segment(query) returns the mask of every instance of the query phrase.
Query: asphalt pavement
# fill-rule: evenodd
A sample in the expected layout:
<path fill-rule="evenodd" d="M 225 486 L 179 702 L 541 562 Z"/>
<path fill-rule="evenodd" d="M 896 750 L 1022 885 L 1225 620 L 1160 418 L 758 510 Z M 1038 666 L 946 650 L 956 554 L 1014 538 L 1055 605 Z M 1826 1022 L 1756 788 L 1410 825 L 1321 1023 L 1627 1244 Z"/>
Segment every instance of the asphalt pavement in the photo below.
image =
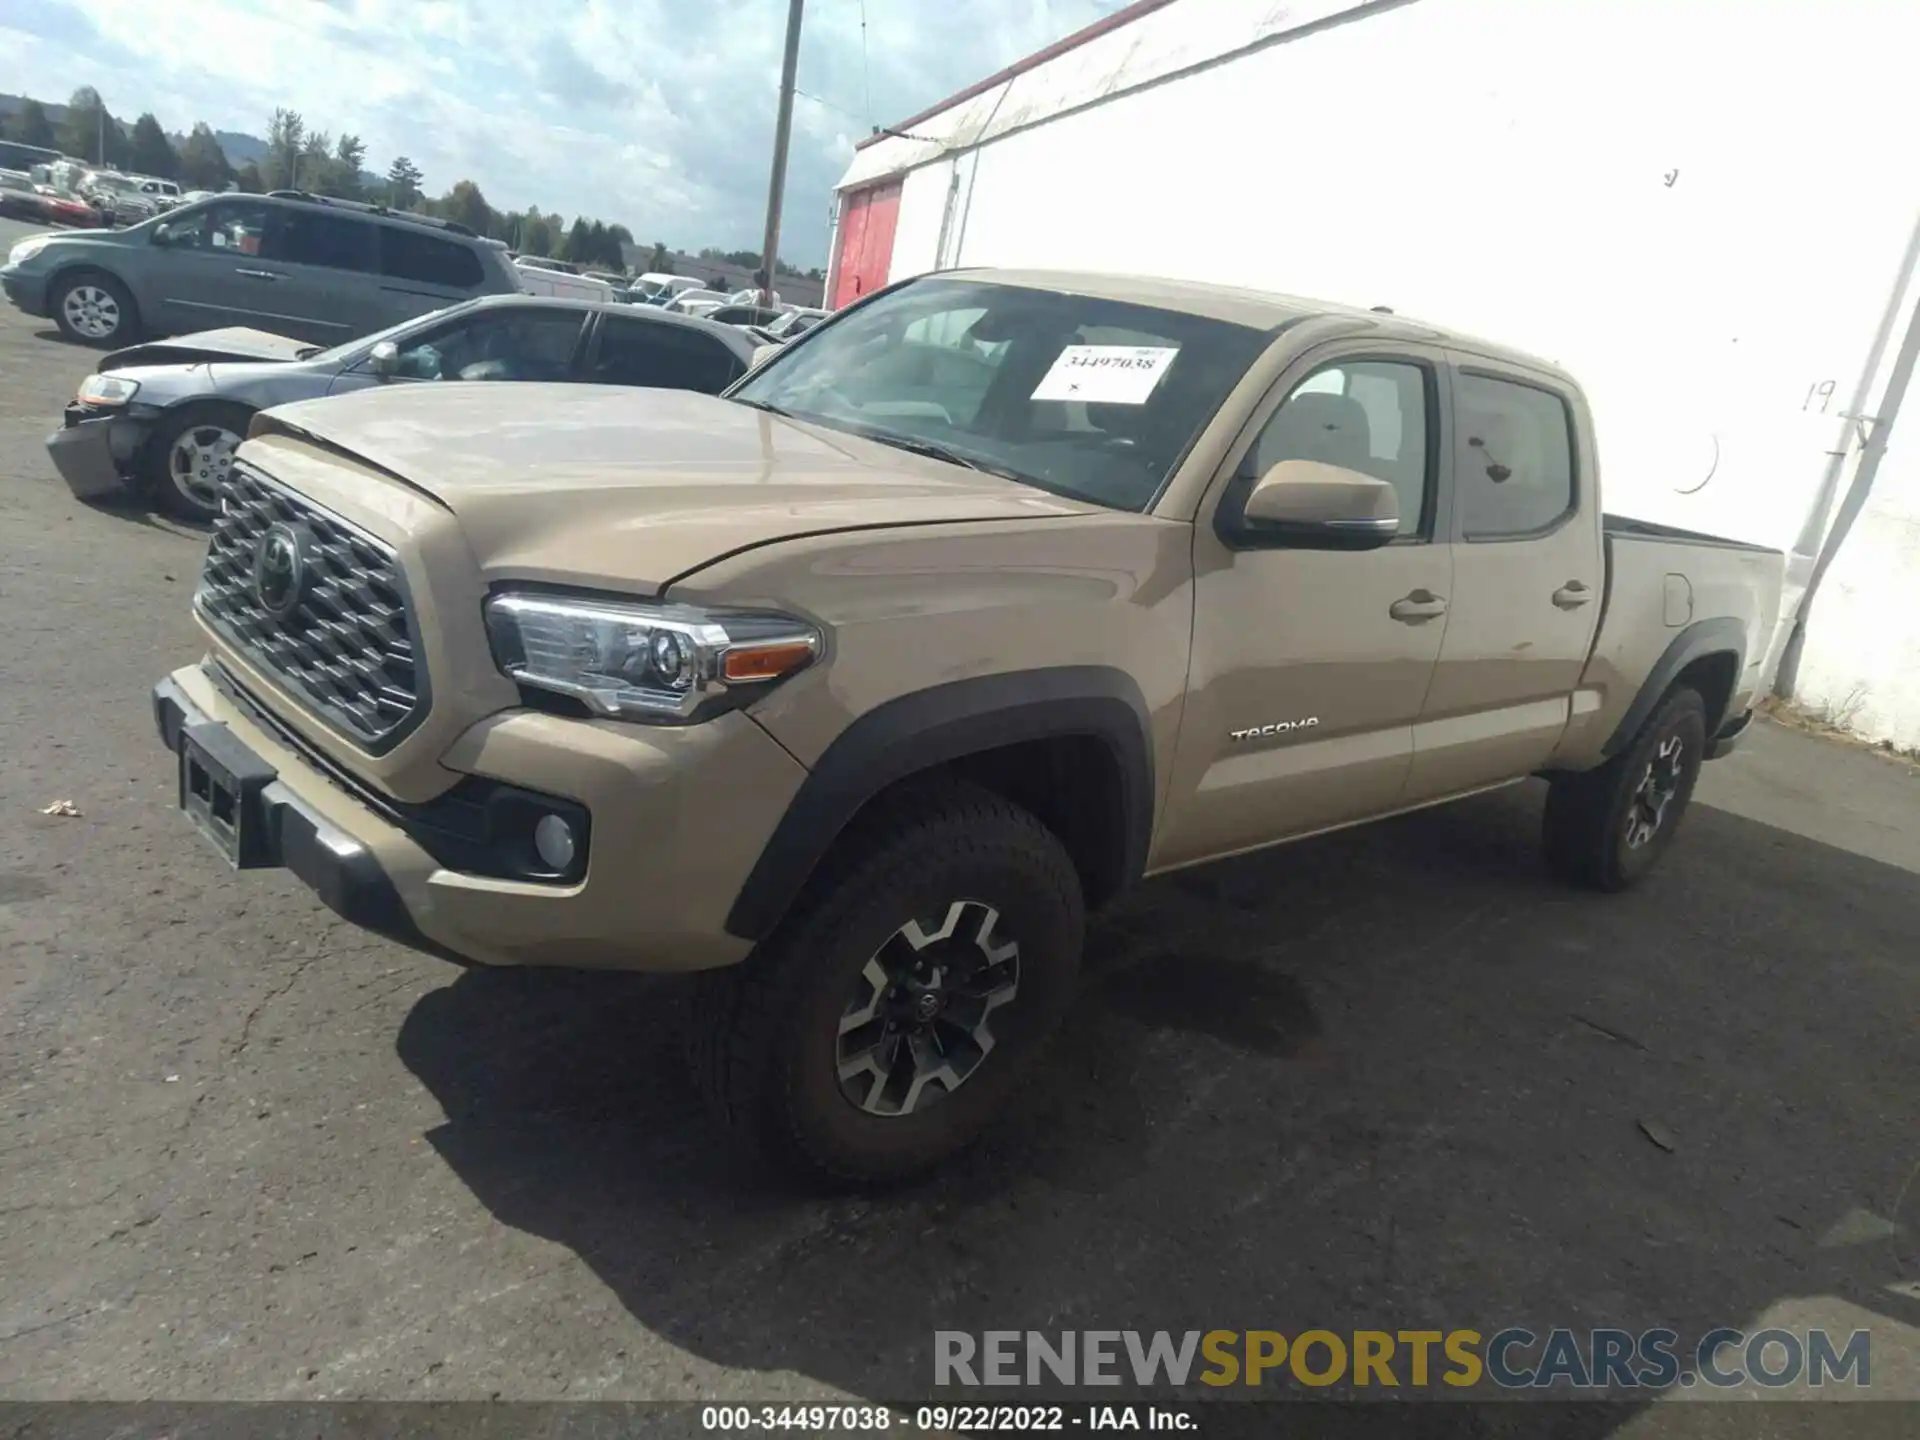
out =
<path fill-rule="evenodd" d="M 283 873 L 232 875 L 173 811 L 174 771 L 152 733 L 150 683 L 198 653 L 186 611 L 204 537 L 136 509 L 88 509 L 67 495 L 41 445 L 91 356 L 0 306 L 0 1396 L 19 1399 L 549 1398 L 914 1399 L 929 1392 L 934 1330 L 1623 1328 L 1859 1324 L 1872 1329 L 1877 1393 L 1920 1392 L 1920 780 L 1911 764 L 1764 724 L 1737 758 L 1709 767 L 1684 833 L 1652 881 L 1622 898 L 1570 893 L 1547 878 L 1535 845 L 1542 796 L 1534 785 L 1147 885 L 1093 927 L 1085 994 L 1028 1104 L 947 1175 L 901 1194 L 820 1199 L 745 1171 L 716 1148 L 677 1061 L 677 990 L 641 977 L 459 970 L 344 927 Z"/>

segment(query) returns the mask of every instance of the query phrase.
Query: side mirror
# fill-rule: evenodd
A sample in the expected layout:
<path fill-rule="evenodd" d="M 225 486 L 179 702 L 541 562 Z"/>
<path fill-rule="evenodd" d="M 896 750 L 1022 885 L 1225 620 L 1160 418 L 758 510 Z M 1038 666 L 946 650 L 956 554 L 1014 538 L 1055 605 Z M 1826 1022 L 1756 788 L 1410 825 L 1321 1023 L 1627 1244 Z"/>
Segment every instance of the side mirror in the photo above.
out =
<path fill-rule="evenodd" d="M 168 224 L 163 222 L 151 232 L 149 244 L 164 248 L 170 243 L 170 232 Z"/>
<path fill-rule="evenodd" d="M 775 343 L 757 345 L 753 351 L 750 368 L 756 369 L 780 352 L 782 345 Z"/>
<path fill-rule="evenodd" d="M 373 374 L 384 379 L 397 374 L 399 369 L 399 352 L 395 343 L 389 340 L 383 340 L 374 345 L 368 355 L 367 368 Z"/>
<path fill-rule="evenodd" d="M 1296 459 L 1278 462 L 1259 478 L 1244 505 L 1247 539 L 1270 539 L 1274 544 L 1326 549 L 1372 549 L 1390 542 L 1399 530 L 1398 496 L 1391 484 L 1346 468 L 1312 460 Z"/>

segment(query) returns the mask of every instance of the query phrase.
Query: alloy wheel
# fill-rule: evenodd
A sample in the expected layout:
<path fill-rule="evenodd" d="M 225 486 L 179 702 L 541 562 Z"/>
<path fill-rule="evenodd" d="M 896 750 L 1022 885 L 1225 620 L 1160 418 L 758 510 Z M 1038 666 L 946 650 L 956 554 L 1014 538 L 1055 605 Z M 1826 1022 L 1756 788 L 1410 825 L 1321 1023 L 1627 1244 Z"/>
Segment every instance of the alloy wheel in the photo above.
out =
<path fill-rule="evenodd" d="M 106 339 L 117 332 L 121 323 L 121 309 L 114 296 L 101 287 L 84 284 L 75 286 L 67 292 L 62 307 L 64 317 L 75 332 L 91 340 Z"/>
<path fill-rule="evenodd" d="M 1019 975 L 1019 942 L 998 934 L 1001 918 L 997 909 L 977 900 L 951 902 L 941 919 L 929 928 L 916 919 L 900 927 L 871 955 L 856 981 L 839 1023 L 836 1059 L 840 1090 L 847 1100 L 869 1114 L 892 1117 L 914 1114 L 953 1093 L 975 1073 L 996 1044 L 990 1023 L 995 1012 L 1016 998 Z"/>
<path fill-rule="evenodd" d="M 181 494 L 206 510 L 217 511 L 235 452 L 243 437 L 220 425 L 205 424 L 189 427 L 175 440 L 168 453 L 168 473 L 173 484 Z"/>
<path fill-rule="evenodd" d="M 1650 842 L 1659 831 L 1680 788 L 1684 774 L 1686 751 L 1683 739 L 1678 735 L 1670 735 L 1661 741 L 1651 757 L 1629 805 L 1626 826 L 1626 839 L 1629 849 L 1638 849 Z"/>

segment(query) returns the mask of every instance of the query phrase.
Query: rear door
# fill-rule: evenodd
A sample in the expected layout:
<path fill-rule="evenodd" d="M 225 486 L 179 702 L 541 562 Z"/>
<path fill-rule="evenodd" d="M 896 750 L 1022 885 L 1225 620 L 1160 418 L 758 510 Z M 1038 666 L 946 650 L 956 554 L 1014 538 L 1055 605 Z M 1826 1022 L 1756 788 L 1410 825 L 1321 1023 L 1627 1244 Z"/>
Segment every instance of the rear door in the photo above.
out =
<path fill-rule="evenodd" d="M 271 285 L 275 309 L 283 316 L 282 331 L 324 345 L 334 345 L 383 327 L 378 269 L 377 225 L 359 216 L 318 205 L 289 206 L 274 209 L 263 249 L 264 269 L 276 276 Z"/>
<path fill-rule="evenodd" d="M 1451 354 L 1454 406 L 1453 590 L 1444 644 L 1415 739 L 1415 757 L 1408 785 L 1409 802 L 1437 798 L 1525 776 L 1544 765 L 1566 727 L 1575 690 L 1590 652 L 1606 585 L 1597 486 L 1576 437 L 1591 434 L 1580 395 L 1551 374 L 1470 355 Z"/>
<path fill-rule="evenodd" d="M 590 383 L 691 390 L 716 395 L 746 371 L 746 363 L 717 337 L 688 325 L 638 314 L 631 315 L 602 312 L 583 377 Z"/>
<path fill-rule="evenodd" d="M 1194 533 L 1195 609 L 1189 683 L 1165 825 L 1150 862 L 1156 869 L 1185 864 L 1388 812 L 1399 805 L 1412 757 L 1412 737 L 1441 648 L 1452 584 L 1447 495 L 1446 368 L 1443 352 L 1415 345 L 1344 342 L 1317 349 L 1283 375 L 1253 441 L 1241 453 L 1214 506 L 1203 505 Z M 1393 484 L 1400 502 L 1401 530 L 1394 542 L 1366 552 L 1254 545 L 1233 536 L 1232 525 L 1256 479 L 1284 459 L 1311 459 L 1362 471 Z"/>
<path fill-rule="evenodd" d="M 486 277 L 479 254 L 470 246 L 432 232 L 428 227 L 391 223 L 378 225 L 380 325 L 392 324 L 437 310 L 484 292 Z"/>

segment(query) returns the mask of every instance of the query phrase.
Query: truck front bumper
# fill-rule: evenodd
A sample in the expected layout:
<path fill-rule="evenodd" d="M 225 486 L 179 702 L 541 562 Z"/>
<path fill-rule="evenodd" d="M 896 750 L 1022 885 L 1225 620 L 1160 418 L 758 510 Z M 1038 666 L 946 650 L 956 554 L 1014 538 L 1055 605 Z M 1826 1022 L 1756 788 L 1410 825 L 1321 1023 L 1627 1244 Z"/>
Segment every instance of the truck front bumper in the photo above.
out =
<path fill-rule="evenodd" d="M 714 968 L 744 960 L 752 943 L 724 931 L 726 910 L 805 774 L 797 762 L 752 721 L 736 714 L 705 725 L 669 730 L 574 721 L 524 710 L 488 717 L 468 731 L 441 762 L 462 779 L 439 800 L 407 806 L 381 796 L 320 754 L 212 661 L 176 671 L 153 688 L 155 724 L 179 771 L 179 804 L 236 869 L 286 867 L 346 921 L 441 957 L 487 964 L 674 971 Z M 579 846 L 577 867 L 565 874 L 534 875 L 528 837 L 543 812 L 569 819 Z"/>

